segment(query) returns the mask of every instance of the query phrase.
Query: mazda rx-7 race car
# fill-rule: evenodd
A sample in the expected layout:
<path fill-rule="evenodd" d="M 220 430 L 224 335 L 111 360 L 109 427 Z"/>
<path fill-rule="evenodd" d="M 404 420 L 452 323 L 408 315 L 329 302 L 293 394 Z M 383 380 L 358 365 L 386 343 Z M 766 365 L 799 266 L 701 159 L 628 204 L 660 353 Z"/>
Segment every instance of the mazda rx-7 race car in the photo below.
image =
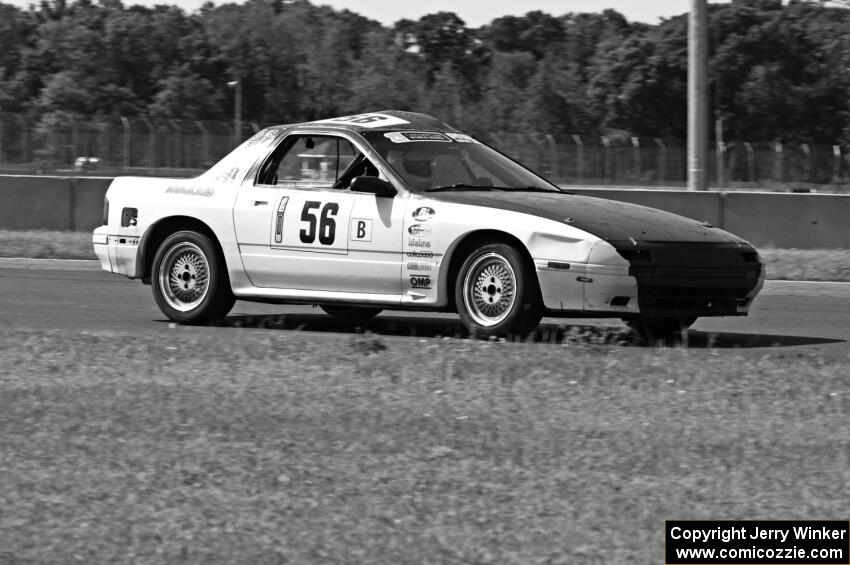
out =
<path fill-rule="evenodd" d="M 332 316 L 351 320 L 366 319 L 385 309 L 457 312 L 468 330 L 482 336 L 528 332 L 545 316 L 617 317 L 658 337 L 681 331 L 701 316 L 744 316 L 763 283 L 763 267 L 756 249 L 742 239 L 702 222 L 642 206 L 570 194 L 494 149 L 432 117 L 410 112 L 385 111 L 262 129 L 202 175 L 194 179 L 115 178 L 106 194 L 104 224 L 93 232 L 94 247 L 104 269 L 151 284 L 157 306 L 172 321 L 195 324 L 225 317 L 236 300 L 319 305 Z"/>

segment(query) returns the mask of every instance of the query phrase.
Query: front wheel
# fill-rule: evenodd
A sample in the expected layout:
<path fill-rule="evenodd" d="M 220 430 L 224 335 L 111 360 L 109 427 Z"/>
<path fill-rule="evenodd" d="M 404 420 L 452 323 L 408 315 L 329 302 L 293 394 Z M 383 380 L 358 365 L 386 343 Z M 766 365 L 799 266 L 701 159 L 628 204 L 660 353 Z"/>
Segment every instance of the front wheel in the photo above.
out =
<path fill-rule="evenodd" d="M 154 298 L 161 311 L 172 321 L 188 324 L 198 324 L 221 318 L 227 315 L 235 302 L 224 265 L 217 248 L 210 238 L 203 234 L 192 231 L 179 231 L 167 237 L 159 247 L 154 258 L 151 279 Z"/>
<path fill-rule="evenodd" d="M 468 330 L 476 335 L 484 337 L 512 334 L 522 334 L 532 331 L 538 324 L 542 316 L 542 307 L 538 288 L 533 273 L 517 250 L 509 244 L 491 243 L 475 250 L 465 259 L 455 283 L 455 302 L 462 321 Z"/>

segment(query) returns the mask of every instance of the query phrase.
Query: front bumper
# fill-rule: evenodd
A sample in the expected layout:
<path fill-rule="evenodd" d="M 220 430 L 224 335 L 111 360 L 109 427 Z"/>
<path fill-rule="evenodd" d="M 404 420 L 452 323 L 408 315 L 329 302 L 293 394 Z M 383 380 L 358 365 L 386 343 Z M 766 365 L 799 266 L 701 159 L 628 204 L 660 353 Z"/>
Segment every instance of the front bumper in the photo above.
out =
<path fill-rule="evenodd" d="M 627 318 L 638 316 L 669 317 L 736 316 L 746 315 L 753 300 L 763 286 L 764 269 L 754 249 L 731 244 L 659 244 L 636 247 L 632 244 L 618 251 L 606 242 L 593 246 L 588 263 L 564 263 L 536 260 L 535 264 L 545 308 L 552 314 L 606 316 Z"/>

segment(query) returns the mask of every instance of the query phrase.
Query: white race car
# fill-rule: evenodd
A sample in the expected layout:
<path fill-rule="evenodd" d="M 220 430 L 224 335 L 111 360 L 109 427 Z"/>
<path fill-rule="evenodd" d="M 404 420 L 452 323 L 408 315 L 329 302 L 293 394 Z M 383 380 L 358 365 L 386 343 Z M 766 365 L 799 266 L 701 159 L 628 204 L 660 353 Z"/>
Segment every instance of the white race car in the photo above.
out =
<path fill-rule="evenodd" d="M 643 206 L 569 194 L 494 149 L 428 115 L 397 111 L 385 111 L 263 129 L 196 179 L 117 177 L 107 191 L 103 225 L 93 232 L 94 247 L 104 269 L 151 284 L 158 308 L 172 321 L 195 324 L 226 317 L 236 299 L 274 303 L 317 304 L 333 316 L 353 320 L 370 318 L 385 309 L 457 312 L 468 330 L 482 336 L 527 332 L 536 327 L 542 315 L 616 317 L 658 337 L 681 331 L 701 316 L 744 316 L 763 283 L 764 270 L 757 251 L 742 239 L 701 222 Z"/>

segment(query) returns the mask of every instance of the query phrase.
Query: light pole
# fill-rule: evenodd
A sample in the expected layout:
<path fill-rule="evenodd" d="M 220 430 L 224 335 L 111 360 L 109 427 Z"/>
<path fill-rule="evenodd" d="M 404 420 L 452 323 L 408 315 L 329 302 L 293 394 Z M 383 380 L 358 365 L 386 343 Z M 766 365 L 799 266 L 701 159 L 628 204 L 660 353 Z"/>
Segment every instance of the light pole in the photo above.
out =
<path fill-rule="evenodd" d="M 707 53 L 707 0 L 692 0 L 689 19 L 688 104 L 688 190 L 706 190 L 707 186 L 706 170 L 708 133 L 707 126 L 708 104 Z"/>
<path fill-rule="evenodd" d="M 227 86 L 235 89 L 234 104 L 234 146 L 238 145 L 241 141 L 242 133 L 242 121 L 241 117 L 242 105 L 242 91 L 241 78 L 233 81 L 228 81 Z"/>

